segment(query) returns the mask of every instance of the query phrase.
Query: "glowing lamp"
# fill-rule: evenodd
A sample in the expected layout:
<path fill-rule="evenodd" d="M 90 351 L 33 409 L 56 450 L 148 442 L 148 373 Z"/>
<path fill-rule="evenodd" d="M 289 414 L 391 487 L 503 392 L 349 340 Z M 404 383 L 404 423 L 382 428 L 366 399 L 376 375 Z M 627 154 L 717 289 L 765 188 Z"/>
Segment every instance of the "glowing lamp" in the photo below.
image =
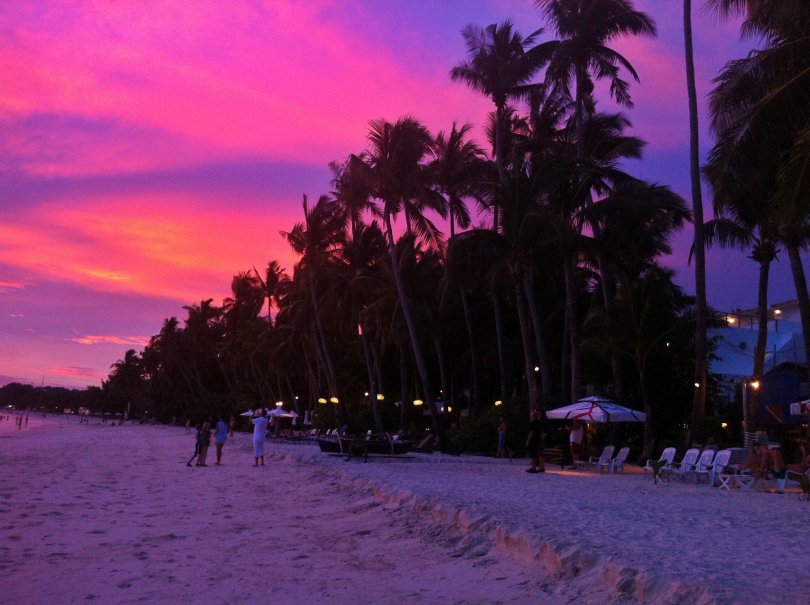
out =
<path fill-rule="evenodd" d="M 329 401 L 334 404 L 338 404 L 339 403 L 339 399 L 338 398 L 333 396 L 334 397 L 330 397 Z"/>
<path fill-rule="evenodd" d="M 494 403 L 495 406 L 499 406 L 502 405 L 502 401 L 500 400 L 496 400 Z"/>
<path fill-rule="evenodd" d="M 327 402 L 327 400 L 326 399 L 321 397 L 322 398 L 318 398 L 318 403 L 322 404 L 326 404 Z"/>
<path fill-rule="evenodd" d="M 415 406 L 419 406 L 423 405 L 423 401 L 419 399 L 417 399 L 413 401 L 413 405 Z"/>

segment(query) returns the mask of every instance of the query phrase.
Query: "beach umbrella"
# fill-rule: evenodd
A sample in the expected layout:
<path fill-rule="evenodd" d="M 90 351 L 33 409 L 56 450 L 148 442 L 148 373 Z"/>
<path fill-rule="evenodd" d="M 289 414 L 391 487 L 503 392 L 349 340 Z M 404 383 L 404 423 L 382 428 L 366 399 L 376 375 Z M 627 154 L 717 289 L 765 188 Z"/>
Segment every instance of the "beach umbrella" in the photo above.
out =
<path fill-rule="evenodd" d="M 644 413 L 625 407 L 603 397 L 586 397 L 570 405 L 548 411 L 545 415 L 551 419 L 578 420 L 587 423 L 632 422 L 644 422 L 647 417 Z"/>
<path fill-rule="evenodd" d="M 810 414 L 810 400 L 804 400 L 790 404 L 790 411 L 791 415 L 795 415 Z"/>
<path fill-rule="evenodd" d="M 247 410 L 247 411 L 240 414 L 240 416 L 245 417 L 249 417 L 253 416 L 254 412 L 253 410 Z"/>
<path fill-rule="evenodd" d="M 282 409 L 283 408 L 278 407 L 269 411 L 267 414 L 268 417 L 291 417 L 289 413 Z"/>

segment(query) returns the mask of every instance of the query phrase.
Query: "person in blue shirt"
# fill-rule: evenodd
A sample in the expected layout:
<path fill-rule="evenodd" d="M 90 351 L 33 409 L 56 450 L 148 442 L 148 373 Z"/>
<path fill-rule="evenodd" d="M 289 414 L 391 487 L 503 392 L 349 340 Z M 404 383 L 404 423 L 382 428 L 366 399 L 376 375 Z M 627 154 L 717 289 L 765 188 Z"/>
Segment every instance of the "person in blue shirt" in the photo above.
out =
<path fill-rule="evenodd" d="M 216 455 L 216 464 L 221 465 L 222 450 L 227 438 L 228 426 L 220 415 L 216 427 L 215 435 Z"/>

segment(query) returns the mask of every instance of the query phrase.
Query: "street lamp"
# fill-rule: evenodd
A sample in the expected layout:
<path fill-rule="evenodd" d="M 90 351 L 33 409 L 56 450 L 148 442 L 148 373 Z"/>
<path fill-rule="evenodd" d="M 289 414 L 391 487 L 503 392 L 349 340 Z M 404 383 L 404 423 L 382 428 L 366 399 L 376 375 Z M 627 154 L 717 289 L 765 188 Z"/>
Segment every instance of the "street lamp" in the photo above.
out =
<path fill-rule="evenodd" d="M 333 396 L 334 397 L 330 397 L 329 401 L 334 404 L 338 404 L 339 403 L 339 399 L 337 397 Z"/>
<path fill-rule="evenodd" d="M 326 404 L 327 402 L 328 401 L 324 398 L 322 397 L 317 399 L 318 403 L 322 404 Z"/>

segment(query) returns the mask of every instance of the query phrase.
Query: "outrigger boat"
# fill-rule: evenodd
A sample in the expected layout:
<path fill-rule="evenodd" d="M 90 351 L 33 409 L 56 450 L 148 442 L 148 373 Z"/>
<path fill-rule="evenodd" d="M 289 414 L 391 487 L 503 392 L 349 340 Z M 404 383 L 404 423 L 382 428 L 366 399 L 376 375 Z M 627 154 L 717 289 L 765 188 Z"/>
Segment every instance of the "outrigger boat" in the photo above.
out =
<path fill-rule="evenodd" d="M 318 437 L 318 443 L 322 452 L 330 454 L 340 454 L 348 456 L 355 455 L 365 456 L 372 455 L 398 456 L 406 454 L 411 450 L 412 442 L 408 440 L 402 440 L 394 438 L 388 433 L 381 433 L 362 436 L 338 435 Z"/>

